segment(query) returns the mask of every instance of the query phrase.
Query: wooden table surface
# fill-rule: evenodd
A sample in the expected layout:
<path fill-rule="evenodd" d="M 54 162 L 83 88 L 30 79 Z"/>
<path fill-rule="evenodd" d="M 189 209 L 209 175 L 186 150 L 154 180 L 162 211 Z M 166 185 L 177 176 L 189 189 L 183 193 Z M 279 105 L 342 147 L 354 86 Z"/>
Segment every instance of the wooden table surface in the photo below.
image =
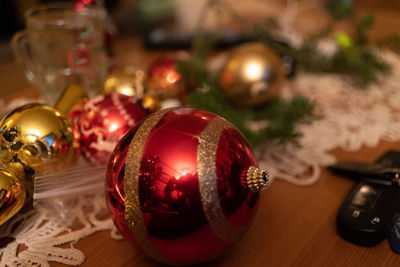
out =
<path fill-rule="evenodd" d="M 400 255 L 393 253 L 390 249 L 387 240 L 376 246 L 367 248 L 354 245 L 341 239 L 336 232 L 335 220 L 338 209 L 354 182 L 350 180 L 333 175 L 322 168 L 320 180 L 314 185 L 302 187 L 278 180 L 274 181 L 269 189 L 262 192 L 260 209 L 254 223 L 245 236 L 229 253 L 213 262 L 209 263 L 208 266 L 364 266 L 400 266 Z M 111 239 L 109 231 L 97 233 L 82 240 L 73 246 L 83 251 L 86 256 L 85 266 L 157 266 L 159 265 L 140 254 L 125 241 L 118 241 Z M 34 97 L 39 94 L 24 80 L 22 73 L 10 57 L 0 63 L 0 97 L 7 101 L 22 96 Z M 384 0 L 385 5 L 380 5 L 368 0 L 366 5 L 361 5 L 357 15 L 361 15 L 365 11 L 374 12 L 376 16 L 376 24 L 371 33 L 372 38 L 379 37 L 388 33 L 399 32 L 400 26 L 400 6 Z M 146 69 L 150 63 L 167 51 L 144 51 L 137 39 L 131 36 L 126 36 L 118 39 L 116 43 L 116 60 L 121 65 L 133 65 Z M 363 149 L 357 152 L 351 153 L 338 149 L 332 152 L 340 160 L 355 160 L 372 162 L 380 155 L 389 149 L 400 149 L 400 143 L 390 143 L 382 141 L 377 147 Z M 50 266 L 66 266 L 52 262 Z M 344 24 L 337 27 L 348 27 Z"/>

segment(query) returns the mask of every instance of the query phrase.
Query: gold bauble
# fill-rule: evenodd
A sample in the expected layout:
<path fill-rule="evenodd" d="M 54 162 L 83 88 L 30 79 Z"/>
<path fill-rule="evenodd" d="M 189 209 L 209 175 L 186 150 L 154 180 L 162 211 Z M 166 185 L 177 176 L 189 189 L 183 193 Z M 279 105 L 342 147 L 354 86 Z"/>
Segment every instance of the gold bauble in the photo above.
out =
<path fill-rule="evenodd" d="M 255 106 L 260 105 L 278 96 L 279 91 L 284 77 L 283 67 L 280 58 L 267 46 L 260 43 L 246 43 L 235 48 L 232 52 L 222 70 L 220 77 L 220 85 L 223 91 L 230 100 L 235 104 L 239 106 Z"/>
<path fill-rule="evenodd" d="M 0 124 L 0 163 L 7 169 L 13 164 L 18 165 L 23 171 L 22 178 L 17 172 L 17 177 L 21 179 L 28 191 L 32 189 L 32 177 L 35 175 L 44 175 L 69 166 L 74 162 L 78 154 L 77 144 L 74 140 L 73 135 L 68 119 L 54 108 L 40 104 L 28 104 L 14 110 L 3 119 Z"/>
<path fill-rule="evenodd" d="M 158 98 L 150 95 L 145 95 L 142 99 L 142 106 L 147 109 L 151 112 L 154 112 L 160 109 L 161 108 L 161 104 Z"/>
<path fill-rule="evenodd" d="M 103 94 L 109 94 L 113 92 L 117 92 L 117 93 L 133 97 L 136 99 L 140 99 L 143 97 L 145 89 L 144 83 L 146 78 L 144 72 L 133 67 L 127 67 L 123 68 L 118 68 L 112 71 L 104 83 L 103 88 Z"/>
<path fill-rule="evenodd" d="M 21 209 L 25 202 L 26 197 L 26 193 L 23 184 L 19 180 L 19 179 L 12 174 L 6 171 L 7 170 L 0 169 L 0 226 L 14 215 Z"/>

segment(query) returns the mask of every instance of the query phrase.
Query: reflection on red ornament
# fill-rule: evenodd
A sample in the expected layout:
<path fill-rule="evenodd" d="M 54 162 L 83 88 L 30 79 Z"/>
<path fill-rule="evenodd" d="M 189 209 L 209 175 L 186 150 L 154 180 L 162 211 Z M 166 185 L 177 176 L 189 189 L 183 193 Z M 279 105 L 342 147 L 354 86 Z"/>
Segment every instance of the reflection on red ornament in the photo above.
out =
<path fill-rule="evenodd" d="M 108 206 L 116 226 L 125 238 L 149 256 L 163 263 L 178 265 L 198 264 L 212 259 L 222 254 L 240 239 L 253 221 L 258 205 L 258 192 L 251 192 L 244 181 L 250 166 L 257 166 L 254 154 L 243 135 L 231 124 L 222 118 L 210 112 L 187 108 L 177 108 L 158 111 L 144 119 L 132 129 L 120 140 L 111 157 L 108 168 L 106 183 L 106 194 Z"/>
<path fill-rule="evenodd" d="M 79 141 L 84 156 L 90 161 L 97 164 L 107 164 L 108 159 L 116 144 L 122 135 L 147 115 L 149 113 L 137 102 L 131 97 L 114 93 L 107 95 L 101 95 L 83 103 L 81 107 L 72 111 L 70 117 L 75 138 Z"/>

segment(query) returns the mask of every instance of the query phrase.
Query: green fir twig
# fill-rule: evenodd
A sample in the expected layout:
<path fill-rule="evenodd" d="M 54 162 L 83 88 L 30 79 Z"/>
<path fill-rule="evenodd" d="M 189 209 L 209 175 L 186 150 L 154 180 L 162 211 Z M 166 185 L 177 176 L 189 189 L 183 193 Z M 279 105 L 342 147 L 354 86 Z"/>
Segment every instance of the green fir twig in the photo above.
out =
<path fill-rule="evenodd" d="M 313 114 L 314 104 L 310 102 L 307 98 L 301 96 L 297 96 L 288 101 L 280 99 L 275 99 L 258 108 L 237 108 L 227 100 L 216 83 L 211 85 L 205 85 L 199 90 L 193 92 L 188 95 L 187 101 L 190 106 L 211 111 L 223 117 L 231 122 L 242 131 L 249 141 L 252 146 L 256 146 L 265 143 L 272 142 L 280 144 L 285 144 L 289 143 L 298 144 L 298 138 L 303 134 L 295 127 L 299 123 L 303 123 L 310 122 L 317 117 Z M 259 129 L 255 130 L 251 129 L 250 123 L 262 125 Z"/>

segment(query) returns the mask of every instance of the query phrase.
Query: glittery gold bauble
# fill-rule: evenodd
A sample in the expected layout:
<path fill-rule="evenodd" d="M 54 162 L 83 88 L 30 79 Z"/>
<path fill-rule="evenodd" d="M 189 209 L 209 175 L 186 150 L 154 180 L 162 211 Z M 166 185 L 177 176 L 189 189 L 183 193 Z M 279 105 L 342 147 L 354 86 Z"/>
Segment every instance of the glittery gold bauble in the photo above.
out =
<path fill-rule="evenodd" d="M 144 72 L 133 67 L 126 67 L 124 68 L 120 68 L 113 70 L 104 83 L 103 88 L 103 94 L 109 94 L 113 92 L 117 92 L 117 93 L 133 97 L 137 99 L 141 99 L 143 97 L 145 89 L 144 84 L 145 78 L 145 74 Z"/>
<path fill-rule="evenodd" d="M 23 185 L 16 176 L 10 173 L 5 170 L 0 169 L 0 226 L 9 219 L 21 209 L 25 202 L 26 197 L 26 193 Z"/>
<path fill-rule="evenodd" d="M 233 50 L 222 70 L 220 77 L 220 85 L 223 91 L 232 102 L 239 106 L 255 106 L 260 105 L 274 98 L 278 95 L 284 76 L 282 64 L 278 56 L 266 45 L 259 43 L 246 43 Z"/>
<path fill-rule="evenodd" d="M 45 105 L 37 104 L 28 104 L 14 110 L 5 117 L 0 124 L 0 162 L 7 170 L 11 164 L 18 164 L 23 171 L 22 177 L 16 176 L 22 180 L 28 191 L 32 188 L 32 177 L 35 175 L 44 175 L 69 166 L 78 157 L 77 148 L 68 119 L 54 108 Z"/>

